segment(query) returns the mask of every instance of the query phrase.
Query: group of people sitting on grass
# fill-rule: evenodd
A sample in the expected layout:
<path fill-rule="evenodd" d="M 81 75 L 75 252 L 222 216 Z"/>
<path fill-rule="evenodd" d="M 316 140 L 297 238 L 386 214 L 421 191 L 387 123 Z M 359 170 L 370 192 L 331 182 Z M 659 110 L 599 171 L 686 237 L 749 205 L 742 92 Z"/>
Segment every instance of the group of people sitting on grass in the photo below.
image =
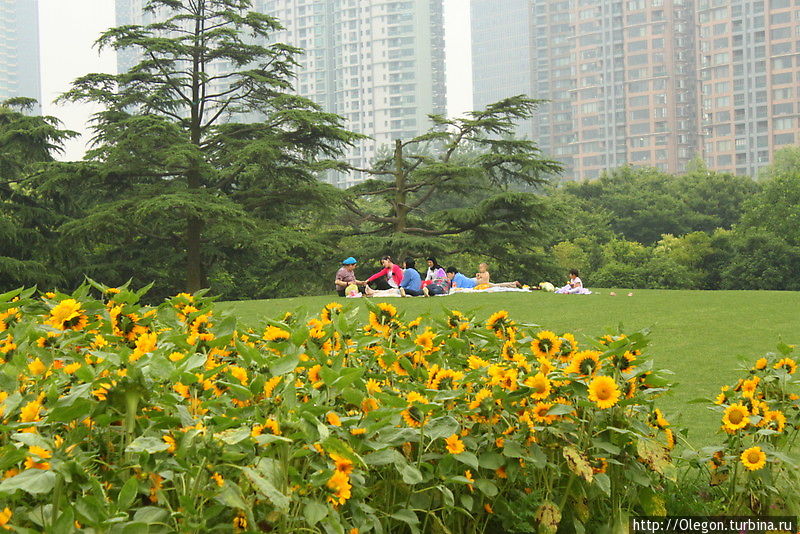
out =
<path fill-rule="evenodd" d="M 395 296 L 405 297 L 446 295 L 458 290 L 485 290 L 493 288 L 525 289 L 547 289 L 554 290 L 552 284 L 545 283 L 532 287 L 524 286 L 519 281 L 496 283 L 491 282 L 487 263 L 480 263 L 474 277 L 467 277 L 454 267 L 443 268 L 434 257 L 427 258 L 427 269 L 424 280 L 415 267 L 415 260 L 409 257 L 403 261 L 403 268 L 396 264 L 390 256 L 383 256 L 381 260 L 382 269 L 365 280 L 358 280 L 355 275 L 357 261 L 353 256 L 343 260 L 341 268 L 336 272 L 335 286 L 339 296 L 356 297 L 365 296 L 369 297 L 376 296 L 382 297 Z M 554 291 L 557 293 L 576 294 L 586 292 L 576 270 L 572 270 L 570 276 L 570 280 L 567 285 Z"/>

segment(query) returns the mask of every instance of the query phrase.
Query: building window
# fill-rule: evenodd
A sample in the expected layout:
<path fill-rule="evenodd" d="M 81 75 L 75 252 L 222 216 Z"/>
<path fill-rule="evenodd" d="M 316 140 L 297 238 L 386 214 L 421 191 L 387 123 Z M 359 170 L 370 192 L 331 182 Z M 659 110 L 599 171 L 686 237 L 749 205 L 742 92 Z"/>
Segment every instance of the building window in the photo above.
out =
<path fill-rule="evenodd" d="M 772 80 L 773 84 L 778 85 L 791 84 L 793 80 L 793 72 L 785 72 L 787 73 L 772 74 Z"/>

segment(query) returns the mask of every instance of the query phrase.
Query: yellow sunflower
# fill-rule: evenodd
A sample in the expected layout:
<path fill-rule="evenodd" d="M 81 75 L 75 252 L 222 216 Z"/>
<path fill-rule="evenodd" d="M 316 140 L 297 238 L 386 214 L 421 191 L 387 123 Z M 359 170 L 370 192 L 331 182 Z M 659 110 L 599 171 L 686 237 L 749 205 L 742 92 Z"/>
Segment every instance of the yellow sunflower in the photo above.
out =
<path fill-rule="evenodd" d="M 275 389 L 283 377 L 279 376 L 274 376 L 268 380 L 264 383 L 263 390 L 265 398 L 271 398 Z"/>
<path fill-rule="evenodd" d="M 488 385 L 493 386 L 497 385 L 508 391 L 514 391 L 518 389 L 518 385 L 517 381 L 518 375 L 518 369 L 506 368 L 499 365 L 491 365 L 488 370 L 488 374 L 490 378 Z"/>
<path fill-rule="evenodd" d="M 334 462 L 336 471 L 341 472 L 348 475 L 353 471 L 354 465 L 352 461 L 338 454 L 334 453 L 330 453 L 329 455 L 332 461 Z"/>
<path fill-rule="evenodd" d="M 40 413 L 42 409 L 41 402 L 43 395 L 38 398 L 28 403 L 21 408 L 20 413 L 20 422 L 27 423 L 41 421 Z"/>
<path fill-rule="evenodd" d="M 458 434 L 454 434 L 445 439 L 446 445 L 447 450 L 452 454 L 459 454 L 465 451 L 465 446 L 463 442 L 459 437 Z"/>
<path fill-rule="evenodd" d="M 383 392 L 380 384 L 376 379 L 371 378 L 367 380 L 365 387 L 369 394 L 379 393 Z"/>
<path fill-rule="evenodd" d="M 755 471 L 763 468 L 766 464 L 766 455 L 760 447 L 754 446 L 744 451 L 740 457 L 743 465 L 750 471 Z"/>
<path fill-rule="evenodd" d="M 505 310 L 501 310 L 496 312 L 489 317 L 486 322 L 486 328 L 489 330 L 497 330 L 503 327 L 507 322 L 509 313 Z"/>
<path fill-rule="evenodd" d="M 470 328 L 470 321 L 464 314 L 459 311 L 455 310 L 451 310 L 448 316 L 447 322 L 449 327 L 460 331 L 464 331 Z"/>
<path fill-rule="evenodd" d="M 380 405 L 379 401 L 374 398 L 367 397 L 362 400 L 361 405 L 361 409 L 365 414 L 378 409 Z"/>
<path fill-rule="evenodd" d="M 759 425 L 767 427 L 778 432 L 782 432 L 784 430 L 786 423 L 786 416 L 780 410 L 768 410 L 764 415 Z"/>
<path fill-rule="evenodd" d="M 711 459 L 708 463 L 709 469 L 713 470 L 717 469 L 725 464 L 725 456 L 724 451 L 721 450 L 714 453 Z"/>
<path fill-rule="evenodd" d="M 492 393 L 490 389 L 483 388 L 477 393 L 473 401 L 468 404 L 468 408 L 471 410 L 475 410 L 479 408 L 484 400 L 492 398 Z"/>
<path fill-rule="evenodd" d="M 535 356 L 540 357 L 551 357 L 558 353 L 562 344 L 561 338 L 551 331 L 540 331 L 530 345 Z"/>
<path fill-rule="evenodd" d="M 424 396 L 415 391 L 411 391 L 406 395 L 406 399 L 410 406 L 415 403 L 428 404 L 428 399 Z"/>
<path fill-rule="evenodd" d="M 654 417 L 656 424 L 659 428 L 663 429 L 671 425 L 665 418 L 663 414 L 660 409 L 655 409 L 654 413 Z"/>
<path fill-rule="evenodd" d="M 369 325 L 371 329 L 380 334 L 387 334 L 390 330 L 390 326 L 383 317 L 378 318 L 378 315 L 370 311 L 368 321 L 369 319 Z"/>
<path fill-rule="evenodd" d="M 595 402 L 600 409 L 606 409 L 612 407 L 619 401 L 620 395 L 620 391 L 614 379 L 607 376 L 600 376 L 592 379 L 589 385 L 589 400 Z"/>
<path fill-rule="evenodd" d="M 339 416 L 334 412 L 328 412 L 326 415 L 326 419 L 329 425 L 336 426 L 338 427 L 341 426 L 341 420 Z"/>
<path fill-rule="evenodd" d="M 268 341 L 276 342 L 285 341 L 290 338 L 290 333 L 287 331 L 278 327 L 272 326 L 268 326 L 265 331 L 262 337 L 263 340 Z"/>
<path fill-rule="evenodd" d="M 565 359 L 570 357 L 574 352 L 578 350 L 578 344 L 573 334 L 569 333 L 565 333 L 561 335 L 561 345 L 559 353 L 559 358 Z"/>
<path fill-rule="evenodd" d="M 61 330 L 71 329 L 75 330 L 79 330 L 86 326 L 88 319 L 81 308 L 81 304 L 76 299 L 64 299 L 50 311 L 50 318 L 46 322 L 55 328 Z"/>
<path fill-rule="evenodd" d="M 281 432 L 279 422 L 275 419 L 271 418 L 266 420 L 262 426 L 262 428 L 270 431 L 274 435 L 281 435 Z"/>
<path fill-rule="evenodd" d="M 600 338 L 599 342 L 604 345 L 608 345 L 612 343 L 626 338 L 627 336 L 624 334 L 614 336 L 610 335 L 605 335 Z"/>
<path fill-rule="evenodd" d="M 742 404 L 737 403 L 731 405 L 726 408 L 722 420 L 724 429 L 729 432 L 733 432 L 746 427 L 750 422 L 748 409 Z"/>
<path fill-rule="evenodd" d="M 534 376 L 526 378 L 524 384 L 532 389 L 531 398 L 535 400 L 541 400 L 547 398 L 551 392 L 551 382 L 541 371 Z"/>
<path fill-rule="evenodd" d="M 397 314 L 397 308 L 391 304 L 383 303 L 378 303 L 378 307 L 381 311 L 383 315 L 390 317 L 395 317 Z"/>
<path fill-rule="evenodd" d="M 27 366 L 30 372 L 34 376 L 43 375 L 47 370 L 47 366 L 37 357 L 37 358 L 28 364 Z"/>
<path fill-rule="evenodd" d="M 664 429 L 667 447 L 670 450 L 674 449 L 675 445 L 675 438 L 674 434 L 672 430 L 668 428 Z"/>
<path fill-rule="evenodd" d="M 489 362 L 479 357 L 474 355 L 470 355 L 467 361 L 468 367 L 472 370 L 490 366 Z"/>
<path fill-rule="evenodd" d="M 327 323 L 331 321 L 333 314 L 340 311 L 343 307 L 340 303 L 332 302 L 323 307 L 320 313 L 320 317 L 323 322 Z"/>
<path fill-rule="evenodd" d="M 311 384 L 313 388 L 317 389 L 321 388 L 324 383 L 321 377 L 321 365 L 317 364 L 308 369 L 308 379 Z"/>
<path fill-rule="evenodd" d="M 500 357 L 505 360 L 513 361 L 516 353 L 515 347 L 512 341 L 509 340 L 504 342 L 500 353 Z"/>
<path fill-rule="evenodd" d="M 572 357 L 569 365 L 565 370 L 566 373 L 572 373 L 587 377 L 592 376 L 600 366 L 600 356 L 601 352 L 592 350 L 586 350 L 575 353 Z"/>
<path fill-rule="evenodd" d="M 617 354 L 612 355 L 607 359 L 611 364 L 611 365 L 623 373 L 629 372 L 635 367 L 634 363 L 636 362 L 636 352 L 627 351 L 621 355 Z"/>
<path fill-rule="evenodd" d="M 796 362 L 792 359 L 787 357 L 788 358 L 783 358 L 776 363 L 773 367 L 774 369 L 778 369 L 782 368 L 790 374 L 794 374 L 797 370 L 797 366 Z"/>
<path fill-rule="evenodd" d="M 607 459 L 603 457 L 597 458 L 591 458 L 590 463 L 592 470 L 594 474 L 603 473 L 607 471 L 608 467 L 608 463 Z"/>
<path fill-rule="evenodd" d="M 761 370 L 765 369 L 768 363 L 768 361 L 766 358 L 762 357 L 757 360 L 753 368 L 755 370 Z"/>
<path fill-rule="evenodd" d="M 742 383 L 741 389 L 741 393 L 744 398 L 753 398 L 760 380 L 759 376 L 755 376 L 750 379 L 746 380 Z"/>
<path fill-rule="evenodd" d="M 556 420 L 557 416 L 548 414 L 549 410 L 553 407 L 553 403 L 538 402 L 532 409 L 532 413 L 533 419 L 537 422 L 549 424 Z"/>
<path fill-rule="evenodd" d="M 327 498 L 334 506 L 343 505 L 351 496 L 351 491 L 352 487 L 349 476 L 342 471 L 336 470 L 326 484 L 327 487 L 333 491 L 333 494 Z"/>
<path fill-rule="evenodd" d="M 403 420 L 409 427 L 414 428 L 420 428 L 425 422 L 425 417 L 422 411 L 415 406 L 412 406 L 407 409 L 401 412 L 401 416 Z"/>
<path fill-rule="evenodd" d="M 438 390 L 442 388 L 442 383 L 444 382 L 446 386 L 450 385 L 449 389 L 454 389 L 458 387 L 458 382 L 464 378 L 464 372 L 457 372 L 450 369 L 439 369 L 430 374 L 430 378 L 426 385 L 428 389 Z"/>
<path fill-rule="evenodd" d="M 434 348 L 434 343 L 435 333 L 429 329 L 425 329 L 427 330 L 415 338 L 415 344 L 427 353 L 433 352 Z"/>

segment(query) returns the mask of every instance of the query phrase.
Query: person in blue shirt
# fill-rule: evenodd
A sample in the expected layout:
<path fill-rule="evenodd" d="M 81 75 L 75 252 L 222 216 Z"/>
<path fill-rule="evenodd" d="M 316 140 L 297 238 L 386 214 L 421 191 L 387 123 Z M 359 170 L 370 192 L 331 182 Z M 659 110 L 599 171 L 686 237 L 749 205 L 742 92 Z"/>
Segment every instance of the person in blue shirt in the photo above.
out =
<path fill-rule="evenodd" d="M 473 278 L 468 278 L 462 274 L 454 267 L 448 267 L 446 270 L 446 276 L 450 279 L 452 283 L 452 287 L 457 288 L 466 289 L 473 288 L 477 285 L 477 281 Z"/>
<path fill-rule="evenodd" d="M 399 288 L 400 290 L 401 296 L 418 296 L 422 295 L 421 281 L 421 277 L 419 273 L 415 268 L 415 261 L 408 257 L 404 262 L 403 278 Z"/>

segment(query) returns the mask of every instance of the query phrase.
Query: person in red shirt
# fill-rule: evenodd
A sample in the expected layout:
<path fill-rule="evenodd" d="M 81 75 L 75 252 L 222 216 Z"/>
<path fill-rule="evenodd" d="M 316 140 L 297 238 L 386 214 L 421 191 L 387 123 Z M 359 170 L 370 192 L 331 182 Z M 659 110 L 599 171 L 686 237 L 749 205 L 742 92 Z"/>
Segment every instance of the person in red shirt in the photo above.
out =
<path fill-rule="evenodd" d="M 381 258 L 381 262 L 383 269 L 369 277 L 366 281 L 367 284 L 375 280 L 385 276 L 389 287 L 398 288 L 403 278 L 403 271 L 399 266 L 394 264 L 391 256 L 385 256 Z"/>

